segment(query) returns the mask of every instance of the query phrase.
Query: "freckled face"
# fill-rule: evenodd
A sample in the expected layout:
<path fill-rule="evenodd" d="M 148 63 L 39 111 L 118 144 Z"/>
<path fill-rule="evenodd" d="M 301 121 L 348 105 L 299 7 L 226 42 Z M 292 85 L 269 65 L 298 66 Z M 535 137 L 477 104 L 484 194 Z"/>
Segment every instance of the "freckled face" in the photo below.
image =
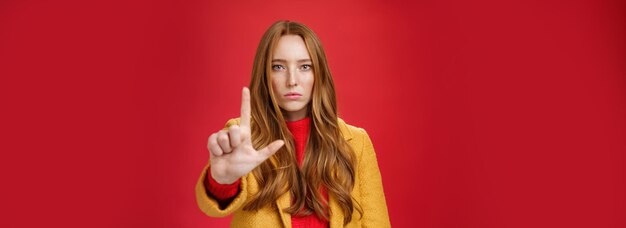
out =
<path fill-rule="evenodd" d="M 279 106 L 284 112 L 287 121 L 292 121 L 299 120 L 306 117 L 308 104 L 311 100 L 312 88 L 313 90 L 314 77 L 312 65 L 309 54 L 303 39 L 297 35 L 284 35 L 279 40 L 273 52 L 270 77 L 274 92 Z"/>

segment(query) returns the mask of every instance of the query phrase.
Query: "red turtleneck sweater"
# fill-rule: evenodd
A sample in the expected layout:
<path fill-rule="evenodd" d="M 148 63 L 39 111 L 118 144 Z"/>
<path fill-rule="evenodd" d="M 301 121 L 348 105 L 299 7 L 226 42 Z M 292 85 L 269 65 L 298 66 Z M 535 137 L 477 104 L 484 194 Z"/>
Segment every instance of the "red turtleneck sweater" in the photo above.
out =
<path fill-rule="evenodd" d="M 310 128 L 310 117 L 307 117 L 301 120 L 290 122 L 286 122 L 287 125 L 294 138 L 296 150 L 296 157 L 299 165 L 301 168 L 304 157 L 305 149 Z M 221 202 L 226 204 L 236 196 L 239 191 L 240 179 L 231 184 L 218 184 L 212 177 L 211 179 L 210 169 L 208 169 L 207 178 L 208 179 L 205 183 L 206 187 L 211 194 Z M 312 215 L 300 217 L 294 216 L 291 217 L 292 227 L 297 228 L 319 228 L 328 227 L 328 222 L 318 218 L 315 213 L 310 214 Z M 321 188 L 321 191 L 327 202 L 328 200 L 328 195 L 325 189 Z"/>

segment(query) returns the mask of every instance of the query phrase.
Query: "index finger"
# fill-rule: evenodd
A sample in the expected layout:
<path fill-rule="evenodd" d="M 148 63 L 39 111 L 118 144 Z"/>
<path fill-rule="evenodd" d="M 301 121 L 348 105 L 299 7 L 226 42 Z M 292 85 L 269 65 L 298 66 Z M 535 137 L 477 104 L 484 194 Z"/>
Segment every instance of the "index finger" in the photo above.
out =
<path fill-rule="evenodd" d="M 242 91 L 242 98 L 241 111 L 240 122 L 240 126 L 244 126 L 249 127 L 250 125 L 251 112 L 250 103 L 250 92 L 248 88 L 244 87 Z"/>

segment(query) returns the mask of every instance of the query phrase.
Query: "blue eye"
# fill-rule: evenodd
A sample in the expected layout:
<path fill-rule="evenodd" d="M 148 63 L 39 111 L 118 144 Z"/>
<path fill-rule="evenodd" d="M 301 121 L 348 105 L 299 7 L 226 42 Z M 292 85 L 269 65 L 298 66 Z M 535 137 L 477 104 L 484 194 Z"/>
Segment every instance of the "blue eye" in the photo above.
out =
<path fill-rule="evenodd" d="M 272 65 L 272 69 L 275 70 L 280 70 L 285 68 L 281 65 Z"/>

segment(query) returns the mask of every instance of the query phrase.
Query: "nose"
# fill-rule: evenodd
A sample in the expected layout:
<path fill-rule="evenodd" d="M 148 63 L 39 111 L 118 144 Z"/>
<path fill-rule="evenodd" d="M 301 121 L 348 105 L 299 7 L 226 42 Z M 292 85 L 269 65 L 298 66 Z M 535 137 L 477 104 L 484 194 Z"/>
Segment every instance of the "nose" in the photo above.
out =
<path fill-rule="evenodd" d="M 288 85 L 291 86 L 297 86 L 298 84 L 297 78 L 296 71 L 297 70 L 293 69 L 289 71 L 288 81 Z"/>

